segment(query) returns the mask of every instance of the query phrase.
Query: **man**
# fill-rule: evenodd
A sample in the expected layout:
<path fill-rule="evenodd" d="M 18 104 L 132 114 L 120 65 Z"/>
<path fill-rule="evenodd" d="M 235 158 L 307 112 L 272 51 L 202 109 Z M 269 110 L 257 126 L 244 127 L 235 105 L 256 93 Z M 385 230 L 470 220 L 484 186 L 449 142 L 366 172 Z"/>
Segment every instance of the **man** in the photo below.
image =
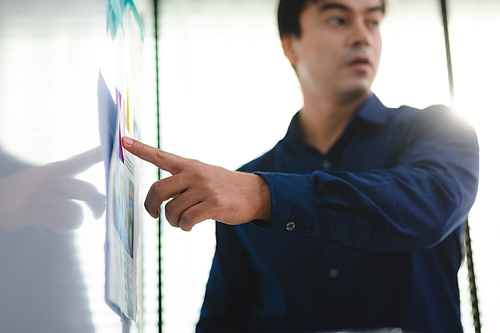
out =
<path fill-rule="evenodd" d="M 477 189 L 478 171 L 478 148 L 474 130 L 441 105 L 420 110 L 407 107 L 388 109 L 371 93 L 371 85 L 377 72 L 381 50 L 380 24 L 386 5 L 380 0 L 282 0 L 278 10 L 279 27 L 284 53 L 296 71 L 303 92 L 304 106 L 293 118 L 286 136 L 269 152 L 234 172 L 171 155 L 126 138 L 124 143 L 126 150 L 174 174 L 152 185 L 145 203 L 147 210 L 156 218 L 161 202 L 173 198 L 164 208 L 170 223 L 185 230 L 208 218 L 217 219 L 217 246 L 197 332 L 303 332 L 396 327 L 419 332 L 461 332 L 458 285 L 456 276 L 461 260 L 461 237 L 466 216 L 473 203 Z"/>

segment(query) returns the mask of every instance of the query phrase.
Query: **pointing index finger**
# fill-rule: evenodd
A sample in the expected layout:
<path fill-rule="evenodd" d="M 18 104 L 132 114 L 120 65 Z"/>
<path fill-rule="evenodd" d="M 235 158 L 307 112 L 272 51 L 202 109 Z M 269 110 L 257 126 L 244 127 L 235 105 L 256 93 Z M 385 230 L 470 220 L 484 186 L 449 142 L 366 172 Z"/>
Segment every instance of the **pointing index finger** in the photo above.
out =
<path fill-rule="evenodd" d="M 128 151 L 141 159 L 151 163 L 164 170 L 174 174 L 178 173 L 182 168 L 181 166 L 182 162 L 182 158 L 176 155 L 171 154 L 128 137 L 123 137 L 122 140 L 123 147 Z"/>

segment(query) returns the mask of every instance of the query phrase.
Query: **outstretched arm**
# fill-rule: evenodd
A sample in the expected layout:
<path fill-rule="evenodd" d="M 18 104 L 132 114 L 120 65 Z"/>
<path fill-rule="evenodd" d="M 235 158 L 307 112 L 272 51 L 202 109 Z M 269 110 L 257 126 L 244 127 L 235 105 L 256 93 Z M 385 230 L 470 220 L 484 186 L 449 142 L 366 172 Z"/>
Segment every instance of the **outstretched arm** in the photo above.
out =
<path fill-rule="evenodd" d="M 165 206 L 166 218 L 172 226 L 188 231 L 196 224 L 208 219 L 213 219 L 227 224 L 236 225 L 256 220 L 270 220 L 271 212 L 270 194 L 267 183 L 260 175 L 232 171 L 219 167 L 203 163 L 196 160 L 186 159 L 163 151 L 127 137 L 123 137 L 123 147 L 134 155 L 172 174 L 172 176 L 155 182 L 151 187 L 145 201 L 145 208 L 152 217 L 157 218 L 159 214 L 159 208 L 164 201 L 169 201 Z"/>

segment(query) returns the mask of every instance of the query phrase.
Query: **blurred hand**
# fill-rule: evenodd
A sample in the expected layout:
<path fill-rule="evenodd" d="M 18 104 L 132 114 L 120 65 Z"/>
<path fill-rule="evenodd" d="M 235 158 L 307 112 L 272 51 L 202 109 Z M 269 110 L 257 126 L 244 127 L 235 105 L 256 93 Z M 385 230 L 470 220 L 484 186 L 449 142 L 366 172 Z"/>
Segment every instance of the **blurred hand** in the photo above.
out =
<path fill-rule="evenodd" d="M 74 178 L 75 176 L 101 161 L 100 146 L 93 149 L 65 160 L 25 170 L 9 177 L 0 179 L 0 230 L 13 231 L 32 225 L 40 225 L 48 228 L 58 233 L 62 233 L 79 228 L 83 222 L 83 208 L 73 200 L 83 201 L 92 211 L 94 218 L 99 218 L 105 211 L 105 196 L 99 192 L 95 186 L 87 182 Z"/>
<path fill-rule="evenodd" d="M 164 170 L 170 172 L 172 176 L 155 182 L 151 187 L 145 201 L 145 208 L 153 218 L 157 218 L 162 202 L 172 199 L 165 206 L 166 218 L 172 226 L 188 231 L 196 224 L 208 219 L 213 219 L 228 224 L 237 225 L 257 219 L 270 220 L 271 209 L 269 188 L 266 181 L 258 175 L 232 171 L 219 167 L 202 163 L 198 161 L 184 158 L 171 154 L 129 138 L 124 137 L 122 142 L 125 149 L 140 158 L 151 163 Z"/>

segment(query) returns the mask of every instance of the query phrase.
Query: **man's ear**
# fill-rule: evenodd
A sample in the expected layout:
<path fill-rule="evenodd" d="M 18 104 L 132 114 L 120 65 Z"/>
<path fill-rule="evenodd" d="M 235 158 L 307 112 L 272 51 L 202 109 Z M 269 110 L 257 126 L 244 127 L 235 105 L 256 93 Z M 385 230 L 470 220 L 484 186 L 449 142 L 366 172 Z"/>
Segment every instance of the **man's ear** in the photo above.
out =
<path fill-rule="evenodd" d="M 283 50 L 286 57 L 287 57 L 290 62 L 292 66 L 295 66 L 298 60 L 296 52 L 294 46 L 294 44 L 296 37 L 292 35 L 288 35 L 288 36 L 281 37 L 281 41 Z"/>

